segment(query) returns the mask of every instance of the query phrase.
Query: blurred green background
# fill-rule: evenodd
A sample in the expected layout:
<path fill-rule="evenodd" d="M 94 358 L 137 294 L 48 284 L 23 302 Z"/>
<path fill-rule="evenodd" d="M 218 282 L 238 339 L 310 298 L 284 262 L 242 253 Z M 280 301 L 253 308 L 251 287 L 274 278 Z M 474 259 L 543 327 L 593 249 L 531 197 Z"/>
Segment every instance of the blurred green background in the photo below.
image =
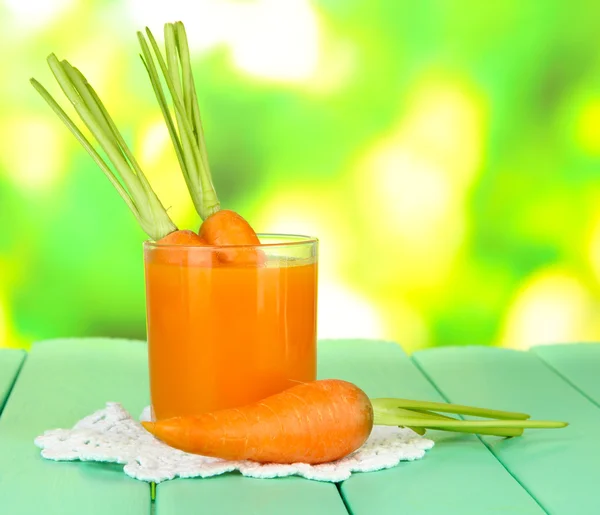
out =
<path fill-rule="evenodd" d="M 429 346 L 475 344 L 524 348 L 537 343 L 600 340 L 600 51 L 596 29 L 600 4 L 555 0 L 490 2 L 365 0 L 148 1 L 144 0 L 0 0 L 0 46 L 2 58 L 0 97 L 0 346 L 27 347 L 32 341 L 61 336 L 107 335 L 143 338 L 145 334 L 144 291 L 141 245 L 144 235 L 111 185 L 27 82 L 34 75 L 66 106 L 44 59 L 52 51 L 81 69 L 105 102 L 176 222 L 192 229 L 198 225 L 140 58 L 135 33 L 147 24 L 160 36 L 164 22 L 181 19 L 188 30 L 214 179 L 223 204 L 240 212 L 261 232 L 275 231 L 316 235 L 321 239 L 319 329 L 320 337 L 378 337 L 396 340 L 408 351 Z"/>

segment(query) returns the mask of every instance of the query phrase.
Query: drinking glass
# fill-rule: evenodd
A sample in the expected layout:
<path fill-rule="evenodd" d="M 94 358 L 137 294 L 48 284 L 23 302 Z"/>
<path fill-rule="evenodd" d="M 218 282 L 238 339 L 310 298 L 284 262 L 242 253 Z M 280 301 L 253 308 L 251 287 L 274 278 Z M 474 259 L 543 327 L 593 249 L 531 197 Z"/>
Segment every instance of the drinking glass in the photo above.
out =
<path fill-rule="evenodd" d="M 153 419 L 188 415 L 244 405 L 281 391 L 298 383 L 316 380 L 316 324 L 318 257 L 318 239 L 295 235 L 259 234 L 260 246 L 235 246 L 231 247 L 166 245 L 148 241 L 144 243 L 144 253 L 151 403 Z"/>

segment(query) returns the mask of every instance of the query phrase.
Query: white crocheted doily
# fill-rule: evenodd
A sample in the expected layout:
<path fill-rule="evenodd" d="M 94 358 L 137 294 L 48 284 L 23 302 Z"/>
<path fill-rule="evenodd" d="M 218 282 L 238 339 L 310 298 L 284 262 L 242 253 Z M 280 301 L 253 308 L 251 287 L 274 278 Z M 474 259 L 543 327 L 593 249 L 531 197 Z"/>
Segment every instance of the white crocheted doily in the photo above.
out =
<path fill-rule="evenodd" d="M 42 449 L 41 454 L 44 458 L 57 461 L 72 461 L 76 460 L 118 463 L 124 465 L 124 472 L 135 479 L 158 483 L 175 478 L 209 477 L 237 470 L 245 476 L 256 478 L 271 478 L 295 475 L 318 481 L 337 482 L 345 480 L 354 472 L 368 472 L 394 467 L 402 461 L 410 461 L 422 458 L 427 450 L 433 447 L 434 442 L 418 435 L 411 430 L 384 426 L 375 426 L 367 442 L 351 455 L 335 462 L 317 465 L 298 463 L 286 465 L 274 464 L 261 464 L 249 461 L 229 461 L 189 454 L 165 445 L 150 434 L 118 403 L 107 403 L 106 407 L 82 419 L 71 429 L 52 429 L 35 439 L 35 444 Z M 141 420 L 149 418 L 147 408 L 142 415 Z"/>

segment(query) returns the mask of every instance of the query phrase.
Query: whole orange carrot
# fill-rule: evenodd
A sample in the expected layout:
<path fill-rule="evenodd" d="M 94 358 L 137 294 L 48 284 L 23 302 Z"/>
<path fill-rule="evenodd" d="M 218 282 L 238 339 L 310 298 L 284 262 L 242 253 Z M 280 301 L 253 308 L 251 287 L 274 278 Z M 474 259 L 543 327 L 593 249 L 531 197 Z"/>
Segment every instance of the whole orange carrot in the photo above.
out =
<path fill-rule="evenodd" d="M 187 452 L 234 460 L 246 459 L 263 462 L 286 463 L 296 462 L 317 463 L 332 461 L 352 452 L 363 444 L 371 432 L 373 421 L 373 411 L 368 398 L 361 389 L 345 381 L 325 380 L 324 381 L 302 384 L 243 408 L 203 414 L 196 417 L 178 417 L 151 423 L 143 422 L 144 427 L 167 444 Z"/>
<path fill-rule="evenodd" d="M 566 426 L 563 422 L 525 420 L 530 415 L 440 403 L 409 401 L 402 399 L 369 399 L 363 391 L 353 384 L 342 380 L 328 379 L 301 384 L 247 406 L 188 417 L 177 417 L 151 422 L 142 422 L 145 428 L 166 444 L 187 452 L 224 459 L 279 463 L 292 463 L 299 462 L 315 464 L 333 461 L 345 457 L 363 445 L 375 424 L 403 426 L 419 429 L 430 428 L 504 436 L 519 436 L 525 428 L 556 428 Z M 488 421 L 466 421 L 438 414 L 434 411 L 463 414 L 499 419 Z"/>

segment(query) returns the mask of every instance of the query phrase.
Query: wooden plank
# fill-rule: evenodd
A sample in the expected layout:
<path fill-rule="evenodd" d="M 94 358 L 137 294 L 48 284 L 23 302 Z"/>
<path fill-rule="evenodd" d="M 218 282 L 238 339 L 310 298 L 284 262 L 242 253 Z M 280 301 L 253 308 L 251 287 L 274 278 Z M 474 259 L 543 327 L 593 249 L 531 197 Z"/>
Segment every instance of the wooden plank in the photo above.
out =
<path fill-rule="evenodd" d="M 600 343 L 582 343 L 580 344 L 552 345 L 535 346 L 530 350 L 576 387 L 580 391 L 600 407 Z"/>
<path fill-rule="evenodd" d="M 34 438 L 47 429 L 70 427 L 79 419 L 103 407 L 107 401 L 121 402 L 130 412 L 137 415 L 148 402 L 148 389 L 146 347 L 142 342 L 101 339 L 87 340 L 55 340 L 35 344 L 24 365 L 0 420 L 0 512 L 13 515 L 43 514 L 47 515 L 94 514 L 148 515 L 151 506 L 149 485 L 129 478 L 122 471 L 122 466 L 92 463 L 55 463 L 41 458 L 40 451 L 33 443 Z"/>
<path fill-rule="evenodd" d="M 335 485 L 328 483 L 321 483 L 295 477 L 280 478 L 269 480 L 246 478 L 237 473 L 230 473 L 215 477 L 203 479 L 178 479 L 157 485 L 156 506 L 156 513 L 162 515 L 201 514 L 226 515 L 241 513 L 248 515 L 268 515 L 272 514 L 301 515 L 309 514 L 338 515 L 348 515 Z"/>
<path fill-rule="evenodd" d="M 16 377 L 25 358 L 25 351 L 14 349 L 0 349 L 0 414 L 2 413 L 5 402 L 10 392 Z"/>
<path fill-rule="evenodd" d="M 530 413 L 533 418 L 563 420 L 570 422 L 569 428 L 554 430 L 530 430 L 522 437 L 511 439 L 488 437 L 481 438 L 515 477 L 549 513 L 586 515 L 600 513 L 600 497 L 597 492 L 599 475 L 600 445 L 597 434 L 600 423 L 600 410 L 554 372 L 533 353 L 488 347 L 466 347 L 462 348 L 441 348 L 417 352 L 413 358 L 450 402 L 460 403 Z"/>
<path fill-rule="evenodd" d="M 511 476 L 480 441 L 474 435 L 457 435 L 440 432 L 431 432 L 427 435 L 436 441 L 436 446 L 421 460 L 402 464 L 395 468 L 374 473 L 356 474 L 342 484 L 341 491 L 353 515 L 416 513 L 423 515 L 443 513 L 447 514 L 476 515 L 497 513 L 542 514 L 541 508 Z M 370 397 L 401 397 L 423 400 L 442 401 L 441 397 L 396 344 L 371 342 L 366 344 L 337 342 L 320 348 L 320 377 L 336 377 L 348 380 L 363 388 Z"/>

